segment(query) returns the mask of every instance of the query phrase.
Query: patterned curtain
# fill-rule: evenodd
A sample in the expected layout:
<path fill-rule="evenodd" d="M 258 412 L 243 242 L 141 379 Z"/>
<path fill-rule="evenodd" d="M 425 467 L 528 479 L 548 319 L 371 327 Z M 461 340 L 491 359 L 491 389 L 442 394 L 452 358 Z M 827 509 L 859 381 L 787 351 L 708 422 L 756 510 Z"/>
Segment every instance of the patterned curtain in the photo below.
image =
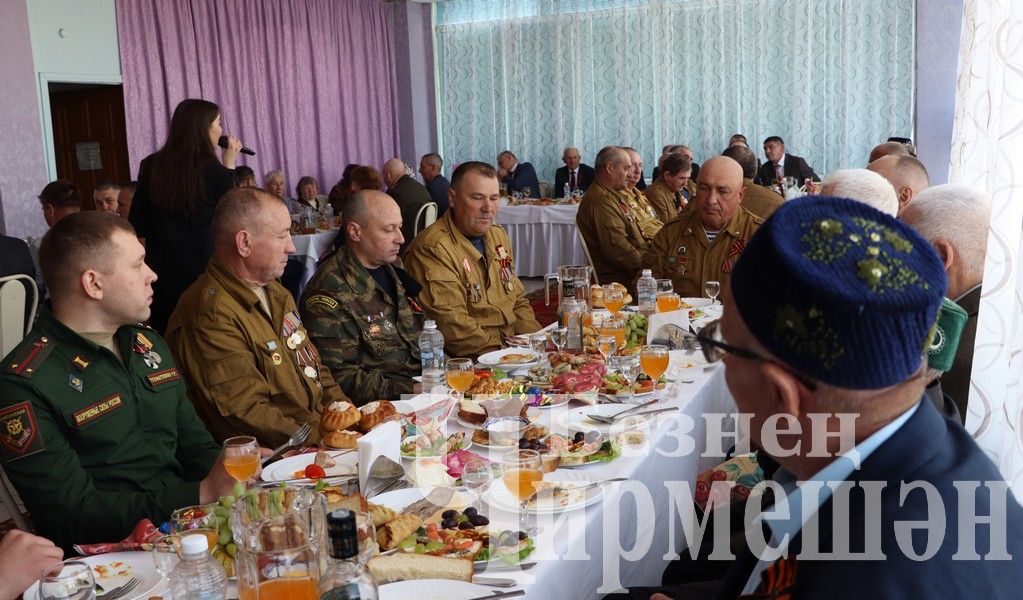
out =
<path fill-rule="evenodd" d="M 763 138 L 780 134 L 791 153 L 804 157 L 820 176 L 839 168 L 865 165 L 871 147 L 893 135 L 912 136 L 913 122 L 915 1 L 903 0 L 451 0 L 437 5 L 436 26 L 443 154 L 449 164 L 476 158 L 493 162 L 499 150 L 510 149 L 523 161 L 533 162 L 541 179 L 551 181 L 565 145 L 579 146 L 587 164 L 605 144 L 634 145 L 644 157 L 648 177 L 663 145 L 680 142 L 692 147 L 698 163 L 722 151 L 733 133 L 744 133 L 759 155 Z"/>
<path fill-rule="evenodd" d="M 956 95 L 957 99 L 950 165 L 950 181 L 982 188 L 992 195 L 992 215 L 982 297 L 966 426 L 1012 484 L 1016 499 L 1023 501 L 1023 326 L 1023 175 L 1018 168 L 1023 151 L 1023 52 L 1023 11 L 1015 0 L 965 0 Z"/>

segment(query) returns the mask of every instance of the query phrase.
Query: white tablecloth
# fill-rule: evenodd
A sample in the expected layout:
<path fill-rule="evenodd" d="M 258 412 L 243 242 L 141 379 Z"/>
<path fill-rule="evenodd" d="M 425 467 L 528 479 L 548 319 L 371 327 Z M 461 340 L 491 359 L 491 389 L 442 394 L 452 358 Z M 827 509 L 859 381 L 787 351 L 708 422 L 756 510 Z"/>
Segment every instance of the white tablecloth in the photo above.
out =
<path fill-rule="evenodd" d="M 574 204 L 540 206 L 530 205 L 510 206 L 503 199 L 495 221 L 507 231 L 513 250 L 517 275 L 521 277 L 536 277 L 555 272 L 557 267 L 563 265 L 587 265 L 586 257 L 579 239 L 575 222 L 578 206 Z"/>
<path fill-rule="evenodd" d="M 330 250 L 341 229 L 333 229 L 312 234 L 293 235 L 292 239 L 297 251 L 291 257 L 299 259 L 305 267 L 300 287 L 300 292 L 316 272 L 318 262 L 321 256 Z"/>

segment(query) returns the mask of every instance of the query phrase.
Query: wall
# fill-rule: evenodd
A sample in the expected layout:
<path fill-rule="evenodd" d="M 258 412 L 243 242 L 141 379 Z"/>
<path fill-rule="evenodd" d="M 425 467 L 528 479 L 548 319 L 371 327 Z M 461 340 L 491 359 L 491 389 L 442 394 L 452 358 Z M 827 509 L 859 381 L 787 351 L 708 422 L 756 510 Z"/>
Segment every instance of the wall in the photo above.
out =
<path fill-rule="evenodd" d="M 114 0 L 29 0 L 28 9 L 34 62 L 37 72 L 76 75 L 103 75 L 121 79 Z"/>
<path fill-rule="evenodd" d="M 932 186 L 948 182 L 948 174 L 955 102 L 956 77 L 960 44 L 960 35 L 963 6 L 963 0 L 917 0 L 916 123 L 914 141 L 918 150 L 918 157 L 927 168 Z"/>
<path fill-rule="evenodd" d="M 394 35 L 399 122 L 400 158 L 417 169 L 421 155 L 439 150 L 434 68 L 432 5 L 402 0 L 393 4 L 395 30 Z"/>
<path fill-rule="evenodd" d="M 43 145 L 36 80 L 33 62 L 27 10 L 25 0 L 0 1 L 0 23 L 4 23 L 4 33 L 0 38 L 0 133 L 0 230 L 15 237 L 38 236 L 46 229 L 38 203 L 37 195 L 48 180 L 43 155 Z"/>

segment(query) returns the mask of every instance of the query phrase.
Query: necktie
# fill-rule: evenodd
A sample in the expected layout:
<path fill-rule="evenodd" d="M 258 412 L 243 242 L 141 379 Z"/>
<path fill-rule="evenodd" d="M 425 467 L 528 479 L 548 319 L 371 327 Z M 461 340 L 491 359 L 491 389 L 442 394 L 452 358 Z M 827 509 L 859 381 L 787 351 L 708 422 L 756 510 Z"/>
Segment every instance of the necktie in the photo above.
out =
<path fill-rule="evenodd" d="M 571 171 L 570 174 L 570 189 L 576 189 L 577 186 L 576 173 L 575 171 Z"/>
<path fill-rule="evenodd" d="M 784 181 L 784 172 L 782 164 L 775 164 L 775 173 L 777 181 Z"/>

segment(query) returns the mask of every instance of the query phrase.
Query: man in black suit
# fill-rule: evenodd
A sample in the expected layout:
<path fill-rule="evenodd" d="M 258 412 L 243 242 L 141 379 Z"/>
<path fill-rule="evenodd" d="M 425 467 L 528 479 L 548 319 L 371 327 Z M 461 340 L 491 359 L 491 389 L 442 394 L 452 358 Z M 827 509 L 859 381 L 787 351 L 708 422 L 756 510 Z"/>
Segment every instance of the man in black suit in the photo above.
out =
<path fill-rule="evenodd" d="M 383 181 L 387 189 L 387 193 L 394 198 L 400 209 L 402 217 L 402 225 L 401 229 L 404 240 L 399 250 L 402 254 L 414 237 L 417 217 L 422 206 L 433 201 L 427 188 L 411 177 L 404 162 L 397 158 L 392 158 L 385 163 L 382 172 Z M 426 227 L 420 222 L 420 231 Z"/>
<path fill-rule="evenodd" d="M 801 186 L 806 179 L 820 181 L 819 177 L 802 157 L 786 154 L 784 141 L 779 136 L 772 136 L 765 139 L 764 144 L 764 149 L 767 160 L 758 171 L 756 183 L 766 186 L 772 186 L 775 181 L 780 181 L 785 177 L 794 177 Z"/>
<path fill-rule="evenodd" d="M 0 235 L 0 277 L 20 274 L 27 275 L 34 280 L 36 279 L 36 270 L 27 244 L 22 239 Z M 26 283 L 26 299 L 29 304 L 32 300 L 30 288 Z M 25 317 L 27 320 L 30 310 L 26 304 Z"/>
<path fill-rule="evenodd" d="M 565 147 L 562 158 L 565 166 L 557 169 L 555 173 L 555 182 L 554 197 L 560 198 L 565 196 L 565 186 L 568 185 L 570 190 L 580 190 L 585 192 L 596 176 L 593 168 L 585 164 L 581 164 L 581 157 L 578 149 L 571 147 Z"/>
<path fill-rule="evenodd" d="M 527 187 L 529 192 L 528 197 L 540 198 L 539 182 L 534 168 L 530 162 L 519 163 L 516 157 L 512 152 L 505 150 L 498 155 L 497 162 L 499 168 L 498 172 L 501 182 L 506 184 L 509 194 L 516 191 L 525 193 Z"/>
<path fill-rule="evenodd" d="M 441 172 L 443 161 L 442 157 L 436 153 L 428 153 L 421 157 L 419 172 L 423 178 L 424 183 L 432 199 L 437 205 L 437 218 L 441 218 L 449 206 L 448 192 L 451 184 Z"/>

